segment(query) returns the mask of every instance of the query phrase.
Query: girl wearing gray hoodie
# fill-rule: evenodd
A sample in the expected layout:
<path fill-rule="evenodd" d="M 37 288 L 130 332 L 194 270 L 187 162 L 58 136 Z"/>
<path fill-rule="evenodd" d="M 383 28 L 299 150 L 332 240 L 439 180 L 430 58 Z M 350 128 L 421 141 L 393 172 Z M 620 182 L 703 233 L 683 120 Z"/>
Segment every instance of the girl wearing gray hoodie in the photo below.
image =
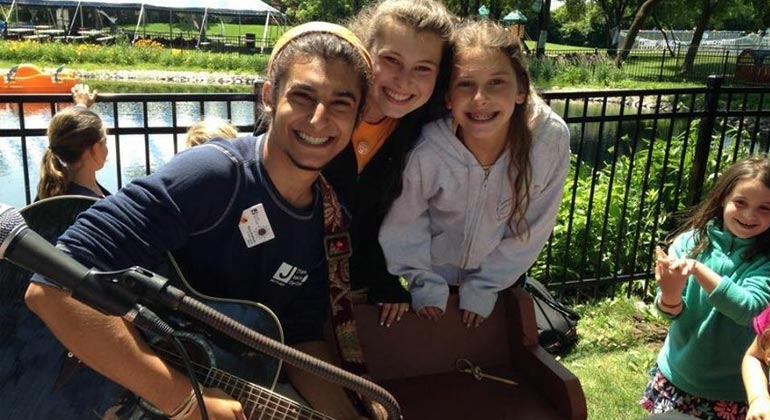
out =
<path fill-rule="evenodd" d="M 450 285 L 459 285 L 459 302 L 463 323 L 468 327 L 480 325 L 494 308 L 498 292 L 510 286 L 533 264 L 546 242 L 554 226 L 569 166 L 569 128 L 539 97 L 532 87 L 519 40 L 503 27 L 487 20 L 463 23 L 452 36 L 455 61 L 445 102 L 452 115 L 426 125 L 406 164 L 402 193 L 392 206 L 382 225 L 379 236 L 389 272 L 406 279 L 412 298 L 412 307 L 421 317 L 436 320 L 445 312 Z"/>

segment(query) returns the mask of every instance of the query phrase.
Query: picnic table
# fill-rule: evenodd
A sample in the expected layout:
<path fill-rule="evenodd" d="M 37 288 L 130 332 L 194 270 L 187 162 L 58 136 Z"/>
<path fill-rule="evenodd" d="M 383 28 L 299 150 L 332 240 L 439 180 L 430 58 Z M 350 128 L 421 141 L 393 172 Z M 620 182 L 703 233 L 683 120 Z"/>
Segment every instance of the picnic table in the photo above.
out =
<path fill-rule="evenodd" d="M 89 30 L 82 30 L 78 31 L 79 35 L 94 38 L 100 36 L 104 34 L 104 31 L 99 29 L 91 29 Z"/>
<path fill-rule="evenodd" d="M 62 35 L 66 32 L 62 29 L 57 29 L 50 28 L 46 29 L 40 29 L 35 32 L 40 35 L 45 35 L 49 37 L 50 37 Z"/>
<path fill-rule="evenodd" d="M 34 34 L 34 28 L 22 27 L 14 27 L 12 28 L 8 28 L 6 29 L 8 36 L 8 38 L 13 39 L 22 39 L 23 35 Z"/>

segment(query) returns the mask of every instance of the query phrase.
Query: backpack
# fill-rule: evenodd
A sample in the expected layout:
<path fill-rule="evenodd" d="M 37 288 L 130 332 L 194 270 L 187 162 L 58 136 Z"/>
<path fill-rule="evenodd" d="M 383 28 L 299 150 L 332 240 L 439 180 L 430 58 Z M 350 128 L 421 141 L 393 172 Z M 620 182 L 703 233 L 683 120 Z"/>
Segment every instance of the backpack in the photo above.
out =
<path fill-rule="evenodd" d="M 578 340 L 578 336 L 576 327 L 580 316 L 573 310 L 554 298 L 543 284 L 532 278 L 526 277 L 522 286 L 533 299 L 538 333 L 538 339 L 540 346 L 550 353 L 555 354 L 563 353 L 571 349 Z"/>

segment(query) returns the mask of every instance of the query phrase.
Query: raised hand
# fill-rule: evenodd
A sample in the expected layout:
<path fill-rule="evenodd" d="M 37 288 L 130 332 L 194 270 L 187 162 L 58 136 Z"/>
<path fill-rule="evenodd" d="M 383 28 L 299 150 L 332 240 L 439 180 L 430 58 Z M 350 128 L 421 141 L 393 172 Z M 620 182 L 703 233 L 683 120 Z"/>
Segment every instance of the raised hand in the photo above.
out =
<path fill-rule="evenodd" d="M 692 265 L 686 262 L 695 260 L 680 260 L 673 257 L 669 257 L 660 247 L 656 247 L 656 252 L 657 258 L 655 266 L 655 277 L 661 291 L 661 295 L 658 301 L 658 306 L 665 312 L 674 315 L 680 314 L 682 308 L 682 291 L 686 284 L 687 279 L 692 269 Z"/>
<path fill-rule="evenodd" d="M 98 94 L 98 90 L 90 91 L 90 87 L 86 84 L 76 84 L 71 90 L 73 97 L 73 101 L 75 105 L 82 106 L 89 108 L 92 106 L 95 101 Z"/>

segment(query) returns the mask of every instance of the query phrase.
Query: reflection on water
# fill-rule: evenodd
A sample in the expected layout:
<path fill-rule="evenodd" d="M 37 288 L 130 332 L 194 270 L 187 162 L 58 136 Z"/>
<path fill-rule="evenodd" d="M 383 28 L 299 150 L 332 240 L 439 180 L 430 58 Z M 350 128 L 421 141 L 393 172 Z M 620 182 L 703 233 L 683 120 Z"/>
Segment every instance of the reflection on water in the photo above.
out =
<path fill-rule="evenodd" d="M 655 120 L 654 109 L 642 107 L 641 113 L 647 117 L 635 120 L 615 121 L 604 121 L 584 123 L 570 123 L 571 145 L 571 152 L 578 155 L 579 161 L 583 161 L 592 166 L 601 166 L 605 163 L 615 159 L 615 157 L 633 153 L 648 147 L 650 142 L 655 139 L 668 139 L 685 132 L 689 125 L 690 117 L 680 117 L 673 120 L 669 114 L 659 115 L 660 119 Z M 572 117 L 594 117 L 598 116 L 611 117 L 634 115 L 639 112 L 636 106 L 622 106 L 616 103 L 603 104 L 598 102 L 573 101 L 569 103 L 569 109 L 565 110 L 566 102 L 562 100 L 552 101 L 550 105 L 558 115 Z M 627 141 L 627 139 L 637 139 L 636 142 Z"/>
<path fill-rule="evenodd" d="M 184 133 L 178 134 L 152 134 L 145 140 L 145 135 L 121 135 L 119 157 L 117 152 L 115 135 L 108 135 L 109 154 L 104 168 L 97 173 L 97 179 L 110 191 L 117 191 L 119 183 L 118 161 L 120 165 L 120 181 L 121 185 L 155 170 L 170 159 L 175 152 L 182 149 L 184 141 Z M 176 126 L 187 127 L 200 120 L 202 115 L 227 119 L 227 102 L 207 102 L 202 105 L 198 102 L 177 102 L 174 110 L 171 102 L 149 102 L 145 113 L 141 103 L 118 103 L 116 117 L 112 103 L 97 103 L 91 108 L 103 118 L 108 129 L 116 126 L 116 119 L 120 128 L 146 126 L 157 128 L 174 126 L 172 119 L 176 118 Z M 47 145 L 47 137 L 26 137 L 24 146 L 20 137 L 0 137 L 0 202 L 17 207 L 25 206 L 26 200 L 23 150 L 26 150 L 30 196 L 34 198 L 39 172 L 39 165 Z M 24 104 L 24 128 L 46 128 L 51 118 L 51 106 L 47 104 Z M 254 110 L 252 101 L 231 102 L 231 122 L 236 125 L 254 126 Z M 0 126 L 4 129 L 21 129 L 17 104 L 0 104 Z M 144 164 L 149 157 L 149 168 Z"/>
<path fill-rule="evenodd" d="M 638 121 L 575 123 L 569 124 L 571 133 L 571 151 L 590 166 L 599 166 L 614 159 L 615 151 L 620 154 L 629 154 L 634 147 L 639 150 L 647 147 L 652 139 L 674 137 L 688 127 L 688 120 L 683 118 L 672 121 L 667 114 L 655 122 L 652 117 Z M 108 141 L 110 152 L 106 165 L 97 175 L 101 183 L 112 192 L 122 185 L 155 170 L 170 159 L 183 145 L 183 133 L 178 135 L 166 134 L 154 134 L 145 139 L 144 135 L 121 135 L 120 140 L 120 152 L 118 157 L 114 136 L 110 135 Z M 187 127 L 200 120 L 201 115 L 227 118 L 227 102 L 177 102 L 174 115 L 171 102 L 151 102 L 147 104 L 146 115 L 141 103 L 121 103 L 117 104 L 117 117 L 113 111 L 113 103 L 98 103 L 92 108 L 101 115 L 108 127 L 114 127 L 116 119 L 120 127 L 145 127 L 145 121 L 148 127 L 173 127 L 174 117 L 178 126 Z M 21 138 L 0 138 L 0 203 L 7 203 L 18 207 L 25 204 L 25 179 L 21 163 L 23 160 Z M 604 104 L 579 100 L 570 102 L 568 117 L 634 114 L 638 112 L 636 107 L 622 107 L 614 103 Z M 39 163 L 48 142 L 45 137 L 28 137 L 26 141 L 31 197 L 35 195 L 34 191 L 39 175 Z M 34 104 L 25 104 L 25 126 L 29 128 L 45 128 L 50 120 L 50 105 Z M 237 125 L 252 126 L 254 122 L 253 102 L 232 102 L 232 122 Z M 8 105 L 0 104 L 0 128 L 19 128 L 18 112 Z M 550 106 L 560 115 L 565 116 L 565 101 L 553 101 Z M 640 139 L 635 144 L 618 140 L 625 137 Z M 649 114 L 651 109 L 642 108 L 642 113 Z M 149 168 L 144 164 L 149 159 Z M 121 170 L 118 175 L 118 162 Z"/>

